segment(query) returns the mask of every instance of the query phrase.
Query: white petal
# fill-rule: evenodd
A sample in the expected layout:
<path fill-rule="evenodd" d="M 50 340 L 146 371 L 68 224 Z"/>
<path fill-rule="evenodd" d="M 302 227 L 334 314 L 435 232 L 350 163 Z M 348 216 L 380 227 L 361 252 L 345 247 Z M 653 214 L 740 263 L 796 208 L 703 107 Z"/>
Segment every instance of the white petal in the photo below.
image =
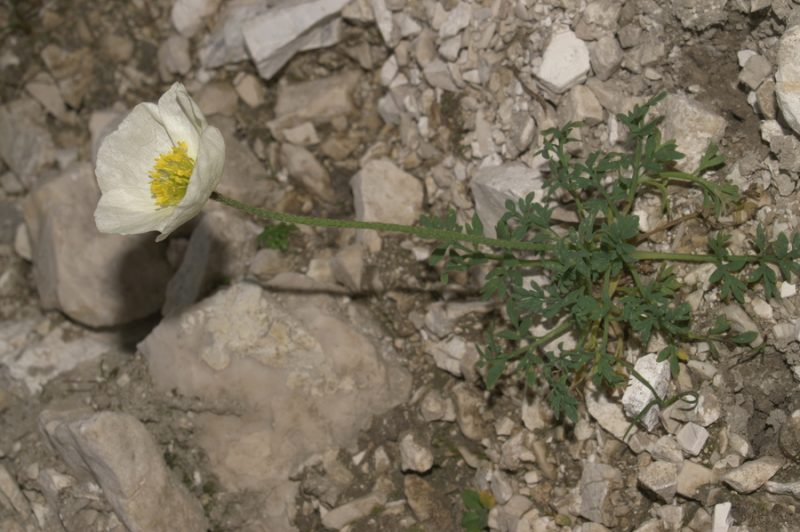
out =
<path fill-rule="evenodd" d="M 188 155 L 193 158 L 197 157 L 201 133 L 206 124 L 205 117 L 189 95 L 182 83 L 176 83 L 159 99 L 158 107 L 162 121 L 173 143 L 176 144 L 180 141 L 186 141 L 188 146 Z"/>
<path fill-rule="evenodd" d="M 104 194 L 114 190 L 125 189 L 127 193 L 142 203 L 147 199 L 153 211 L 157 208 L 151 197 L 149 172 L 153 167 L 158 156 L 171 148 L 172 144 L 163 125 L 157 120 L 158 110 L 154 104 L 138 104 L 116 130 L 105 138 L 99 149 L 95 171 L 100 189 Z"/>
<path fill-rule="evenodd" d="M 156 240 L 162 240 L 178 227 L 199 213 L 218 184 L 222 176 L 224 166 L 225 152 L 224 140 L 219 130 L 212 126 L 208 126 L 203 132 L 200 141 L 195 167 L 184 197 L 161 229 L 162 233 Z"/>
<path fill-rule="evenodd" d="M 94 213 L 95 222 L 99 231 L 105 233 L 128 234 L 136 234 L 151 231 L 159 230 L 171 215 L 173 208 L 165 208 L 149 211 L 147 210 L 153 199 L 148 199 L 147 204 L 142 204 L 138 198 L 129 194 L 123 189 L 116 189 L 103 194 Z"/>

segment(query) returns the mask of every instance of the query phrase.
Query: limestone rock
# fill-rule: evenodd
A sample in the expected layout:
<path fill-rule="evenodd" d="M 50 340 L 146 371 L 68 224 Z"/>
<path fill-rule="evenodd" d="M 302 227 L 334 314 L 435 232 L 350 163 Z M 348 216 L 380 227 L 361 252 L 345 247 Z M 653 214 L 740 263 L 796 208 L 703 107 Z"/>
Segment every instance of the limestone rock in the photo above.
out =
<path fill-rule="evenodd" d="M 402 224 L 414 224 L 421 214 L 424 193 L 421 181 L 397 167 L 393 162 L 387 159 L 375 159 L 366 162 L 358 173 L 353 176 L 350 183 L 353 190 L 356 219 L 360 220 Z"/>
<path fill-rule="evenodd" d="M 436 342 L 430 341 L 424 341 L 423 346 L 424 351 L 433 357 L 437 367 L 448 372 L 457 377 L 468 376 L 474 376 L 476 372 L 474 368 L 479 359 L 479 354 L 474 343 L 465 341 L 461 336 L 454 336 L 448 340 Z"/>
<path fill-rule="evenodd" d="M 709 110 L 689 96 L 679 95 L 670 95 L 662 102 L 665 119 L 662 127 L 664 138 L 674 138 L 677 143 L 677 149 L 687 156 L 676 163 L 679 168 L 688 171 L 694 171 L 709 143 L 713 142 L 718 144 L 724 133 L 727 125 L 725 118 Z"/>
<path fill-rule="evenodd" d="M 591 66 L 597 78 L 603 81 L 608 80 L 619 68 L 623 59 L 623 51 L 616 38 L 612 35 L 606 35 L 596 41 L 589 44 Z"/>
<path fill-rule="evenodd" d="M 795 410 L 785 421 L 780 430 L 778 442 L 781 449 L 787 457 L 795 461 L 800 461 L 800 410 Z"/>
<path fill-rule="evenodd" d="M 65 102 L 74 109 L 79 108 L 89 90 L 93 79 L 94 55 L 89 48 L 80 48 L 72 51 L 61 48 L 54 44 L 49 44 L 41 52 L 42 59 L 58 85 Z"/>
<path fill-rule="evenodd" d="M 239 62 L 248 58 L 242 31 L 243 25 L 250 20 L 265 12 L 270 2 L 266 0 L 256 0 L 241 2 L 227 2 L 216 19 L 216 23 L 210 32 L 203 37 L 199 46 L 198 56 L 203 67 L 207 69 L 217 68 L 227 64 Z M 187 4 L 199 0 L 186 0 Z"/>
<path fill-rule="evenodd" d="M 266 90 L 261 80 L 255 76 L 247 73 L 240 73 L 234 79 L 234 86 L 239 97 L 251 108 L 257 108 L 265 102 L 266 98 Z"/>
<path fill-rule="evenodd" d="M 387 495 L 381 491 L 377 491 L 364 496 L 341 505 L 327 512 L 322 515 L 322 523 L 327 529 L 341 530 L 347 525 L 367 516 L 377 507 L 386 503 L 387 499 Z"/>
<path fill-rule="evenodd" d="M 62 412 L 46 410 L 40 415 L 39 423 L 43 433 L 65 462 L 79 474 L 92 477 L 101 487 L 105 496 L 117 515 L 129 530 L 137 532 L 170 532 L 176 530 L 198 531 L 207 529 L 209 525 L 199 504 L 169 470 L 155 441 L 141 422 L 129 414 L 108 411 L 95 413 L 78 410 Z"/>
<path fill-rule="evenodd" d="M 734 469 L 728 472 L 722 477 L 722 481 L 729 486 L 740 493 L 750 493 L 758 489 L 771 479 L 784 464 L 784 459 L 777 457 L 769 456 L 765 456 L 755 460 L 749 461 Z"/>
<path fill-rule="evenodd" d="M 460 429 L 464 436 L 474 441 L 479 441 L 487 435 L 488 431 L 484 423 L 481 412 L 484 407 L 484 401 L 480 394 L 468 385 L 462 382 L 457 385 L 452 389 L 452 393 L 456 407 L 457 421 Z"/>
<path fill-rule="evenodd" d="M 676 494 L 677 486 L 677 477 L 678 467 L 675 463 L 656 461 L 638 471 L 638 481 L 640 485 L 650 492 L 656 495 L 661 501 L 669 503 Z"/>
<path fill-rule="evenodd" d="M 399 446 L 401 461 L 401 467 L 402 471 L 411 471 L 420 473 L 424 473 L 430 470 L 433 466 L 433 455 L 429 447 L 424 443 L 419 441 L 419 436 L 412 433 L 407 433 L 400 439 Z"/>
<path fill-rule="evenodd" d="M 226 152 L 225 164 L 222 178 L 217 190 L 222 194 L 245 201 L 255 206 L 275 207 L 281 197 L 280 186 L 273 180 L 267 179 L 268 173 L 266 169 L 247 144 L 237 138 L 235 133 L 236 127 L 235 119 L 223 116 L 215 116 L 209 119 L 210 124 L 220 129 L 225 142 Z"/>
<path fill-rule="evenodd" d="M 727 14 L 726 5 L 729 0 L 705 0 L 699 3 L 693 0 L 672 0 L 671 4 L 675 14 L 685 28 L 692 30 L 702 30 L 710 26 L 723 23 L 727 18 Z"/>
<path fill-rule="evenodd" d="M 37 394 L 47 382 L 87 361 L 97 359 L 116 345 L 113 334 L 91 332 L 65 321 L 51 331 L 39 342 L 25 341 L 35 324 L 35 320 L 24 320 L 5 324 L 0 329 L 0 364 L 7 366 L 11 377 L 24 383 L 30 393 Z"/>
<path fill-rule="evenodd" d="M 295 179 L 305 188 L 324 201 L 331 202 L 335 200 L 335 195 L 332 188 L 330 175 L 323 165 L 318 161 L 310 151 L 302 147 L 286 143 L 281 146 L 280 159 L 282 164 L 287 170 L 290 176 Z"/>
<path fill-rule="evenodd" d="M 581 497 L 580 515 L 589 520 L 610 527 L 616 526 L 617 518 L 614 512 L 614 505 L 610 496 L 612 490 L 622 488 L 622 474 L 617 468 L 601 463 L 585 463 L 579 485 Z"/>
<path fill-rule="evenodd" d="M 216 81 L 203 86 L 198 92 L 196 98 L 196 102 L 204 114 L 208 116 L 220 114 L 230 116 L 235 115 L 238 104 L 238 96 L 234 88 L 230 82 L 226 81 Z"/>
<path fill-rule="evenodd" d="M 617 29 L 617 21 L 623 4 L 617 0 L 597 0 L 589 3 L 581 13 L 581 16 L 575 28 L 576 35 L 583 40 L 596 40 L 606 35 L 615 33 Z"/>
<path fill-rule="evenodd" d="M 590 70 L 590 59 L 588 47 L 585 42 L 580 39 L 572 31 L 568 30 L 554 34 L 544 52 L 542 63 L 537 71 L 536 75 L 545 87 L 559 94 L 584 81 Z"/>
<path fill-rule="evenodd" d="M 171 390 L 188 397 L 195 397 L 207 404 L 224 405 L 225 414 L 204 413 L 197 416 L 198 438 L 212 469 L 226 489 L 277 490 L 281 497 L 270 497 L 269 514 L 286 523 L 293 507 L 297 484 L 288 480 L 291 472 L 316 452 L 348 445 L 373 414 L 381 413 L 407 398 L 411 377 L 394 361 L 389 347 L 381 346 L 381 357 L 374 339 L 379 329 L 360 307 L 352 302 L 345 308 L 331 295 L 274 295 L 251 283 L 236 283 L 178 314 L 165 318 L 139 346 L 145 356 L 155 387 L 164 392 Z"/>
<path fill-rule="evenodd" d="M 582 84 L 571 88 L 560 105 L 558 114 L 560 122 L 564 124 L 571 121 L 576 122 L 581 122 L 586 125 L 591 126 L 596 125 L 602 122 L 604 118 L 603 108 L 591 89 Z"/>
<path fill-rule="evenodd" d="M 634 369 L 653 387 L 660 399 L 664 399 L 669 385 L 670 373 L 668 361 L 658 362 L 656 353 L 651 353 L 638 359 L 635 364 Z M 622 398 L 622 404 L 627 415 L 632 419 L 637 416 L 655 399 L 650 389 L 635 377 L 631 377 Z M 651 432 L 658 423 L 659 409 L 658 405 L 653 405 L 639 421 Z"/>
<path fill-rule="evenodd" d="M 27 187 L 31 187 L 36 181 L 41 170 L 55 160 L 55 148 L 51 135 L 44 122 L 44 113 L 40 105 L 32 99 L 19 99 L 0 107 L 0 155 L 11 170 Z"/>
<path fill-rule="evenodd" d="M 245 22 L 242 31 L 246 47 L 262 78 L 269 79 L 298 52 L 335 44 L 339 39 L 341 28 L 340 19 L 333 19 L 349 0 L 306 0 L 302 2 L 285 3 L 272 8 L 260 15 Z"/>
<path fill-rule="evenodd" d="M 701 452 L 709 436 L 708 430 L 694 423 L 690 422 L 684 425 L 675 435 L 677 441 L 686 454 L 690 456 L 696 456 Z"/>
<path fill-rule="evenodd" d="M 704 486 L 718 482 L 718 474 L 717 472 L 702 465 L 686 460 L 683 464 L 679 471 L 677 481 L 677 493 L 688 498 L 695 498 L 698 494 L 699 490 Z"/>
<path fill-rule="evenodd" d="M 82 162 L 42 185 L 32 192 L 24 204 L 24 215 L 33 248 L 34 276 L 43 308 L 59 309 L 75 320 L 93 327 L 117 325 L 150 315 L 161 306 L 171 270 L 166 260 L 166 245 L 155 243 L 152 234 L 124 236 L 98 233 L 93 216 L 99 194 L 91 166 Z"/>
<path fill-rule="evenodd" d="M 257 236 L 261 231 L 261 227 L 238 212 L 219 205 L 210 205 L 202 215 L 191 235 L 181 264 L 167 285 L 162 315 L 167 316 L 179 311 L 198 301 L 210 287 L 225 280 L 237 279 L 244 275 L 257 250 Z"/>
<path fill-rule="evenodd" d="M 795 132 L 800 134 L 800 25 L 794 25 L 785 30 L 780 40 L 777 58 L 777 70 L 775 80 L 775 93 L 780 111 L 787 123 Z"/>
<path fill-rule="evenodd" d="M 59 89 L 54 79 L 47 72 L 41 72 L 31 80 L 25 84 L 26 91 L 30 94 L 51 114 L 60 120 L 69 123 L 75 122 L 75 117 L 67 111 L 66 106 Z"/>
<path fill-rule="evenodd" d="M 356 71 L 347 71 L 324 78 L 292 84 L 280 85 L 274 111 L 276 118 L 268 123 L 271 133 L 280 139 L 282 130 L 308 122 L 317 125 L 328 123 L 335 117 L 348 115 L 355 110 L 351 97 L 352 93 L 360 79 L 360 73 Z"/>
<path fill-rule="evenodd" d="M 176 0 L 172 6 L 171 14 L 171 18 L 173 25 L 184 37 L 189 38 L 193 36 L 202 28 L 203 18 L 210 16 L 217 10 L 221 0 Z"/>
<path fill-rule="evenodd" d="M 484 227 L 484 235 L 492 237 L 496 237 L 496 225 L 506 210 L 505 205 L 506 201 L 511 200 L 515 202 L 532 193 L 538 202 L 544 197 L 543 177 L 540 171 L 518 163 L 508 163 L 500 166 L 482 167 L 473 178 L 470 185 L 475 201 L 475 209 Z"/>
<path fill-rule="evenodd" d="M 190 70 L 192 65 L 189 53 L 189 40 L 185 37 L 178 35 L 173 35 L 168 38 L 160 45 L 157 53 L 158 67 L 159 74 L 162 80 L 169 81 L 173 79 L 177 76 L 183 76 Z"/>

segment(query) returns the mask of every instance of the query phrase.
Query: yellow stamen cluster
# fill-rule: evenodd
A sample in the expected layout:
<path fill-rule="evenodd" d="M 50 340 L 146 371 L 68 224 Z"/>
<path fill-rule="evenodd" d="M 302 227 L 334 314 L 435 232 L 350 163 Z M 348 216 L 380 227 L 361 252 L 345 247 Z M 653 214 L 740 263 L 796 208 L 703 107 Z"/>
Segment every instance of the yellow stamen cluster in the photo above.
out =
<path fill-rule="evenodd" d="M 163 153 L 156 158 L 154 168 L 149 172 L 151 193 L 156 203 L 159 207 L 173 206 L 178 204 L 184 197 L 196 161 L 188 155 L 186 141 L 179 141 L 169 152 Z"/>

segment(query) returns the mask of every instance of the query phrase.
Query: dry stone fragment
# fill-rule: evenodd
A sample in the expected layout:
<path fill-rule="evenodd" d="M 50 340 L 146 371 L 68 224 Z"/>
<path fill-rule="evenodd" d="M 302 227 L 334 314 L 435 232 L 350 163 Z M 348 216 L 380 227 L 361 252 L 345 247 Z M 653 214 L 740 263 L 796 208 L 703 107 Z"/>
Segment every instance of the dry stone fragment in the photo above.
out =
<path fill-rule="evenodd" d="M 669 363 L 665 361 L 657 362 L 657 354 L 652 353 L 638 359 L 634 367 L 635 371 L 644 378 L 657 393 L 659 399 L 664 399 L 669 385 L 670 372 Z M 626 414 L 631 418 L 636 418 L 655 398 L 651 390 L 637 378 L 631 377 L 621 400 Z M 659 409 L 658 405 L 653 405 L 639 421 L 651 432 L 658 423 Z"/>
<path fill-rule="evenodd" d="M 746 62 L 738 78 L 739 82 L 743 84 L 752 90 L 756 90 L 761 84 L 772 72 L 772 66 L 768 60 L 759 54 L 753 54 Z"/>
<path fill-rule="evenodd" d="M 451 398 L 444 398 L 440 392 L 434 389 L 425 394 L 420 403 L 420 414 L 426 422 L 442 420 L 447 421 L 455 421 L 456 417 L 454 404 Z"/>
<path fill-rule="evenodd" d="M 545 87 L 559 94 L 584 81 L 590 69 L 590 60 L 588 47 L 585 42 L 580 39 L 571 31 L 563 31 L 553 35 L 544 52 L 542 63 L 537 71 L 536 75 Z"/>
<path fill-rule="evenodd" d="M 226 3 L 221 12 L 213 29 L 203 37 L 199 47 L 198 56 L 203 67 L 207 69 L 217 68 L 226 64 L 243 61 L 248 58 L 241 29 L 246 22 L 252 20 L 266 10 L 268 3 L 262 0 L 257 0 L 253 2 L 234 2 Z"/>
<path fill-rule="evenodd" d="M 448 340 L 439 342 L 425 341 L 423 347 L 424 351 L 433 357 L 437 367 L 446 371 L 457 377 L 474 374 L 474 367 L 480 357 L 474 343 L 465 341 L 461 336 L 454 336 Z"/>
<path fill-rule="evenodd" d="M 686 460 L 683 464 L 678 474 L 677 483 L 677 493 L 688 498 L 695 498 L 698 494 L 699 490 L 704 486 L 718 482 L 718 473 L 715 471 L 699 464 Z"/>
<path fill-rule="evenodd" d="M 219 114 L 230 116 L 234 115 L 237 109 L 238 99 L 237 94 L 233 86 L 228 81 L 218 81 L 207 84 L 198 91 L 196 99 L 198 105 L 205 115 L 208 116 Z"/>
<path fill-rule="evenodd" d="M 199 300 L 212 286 L 225 280 L 236 279 L 244 275 L 247 270 L 248 264 L 257 251 L 257 235 L 261 232 L 262 228 L 238 212 L 221 206 L 211 205 L 201 215 L 200 220 L 191 235 L 179 267 L 168 283 L 161 315 L 167 316 L 178 312 Z"/>
<path fill-rule="evenodd" d="M 385 504 L 387 500 L 387 495 L 381 491 L 377 491 L 356 499 L 341 505 L 323 514 L 321 519 L 324 526 L 329 529 L 340 530 L 347 525 L 367 516 L 377 507 Z"/>
<path fill-rule="evenodd" d="M 44 121 L 45 115 L 41 106 L 35 101 L 31 99 L 18 99 L 0 107 L 0 155 L 14 174 L 29 188 L 35 183 L 41 170 L 55 160 L 55 147 L 50 133 Z"/>
<path fill-rule="evenodd" d="M 505 203 L 509 200 L 516 202 L 532 193 L 538 202 L 544 197 L 543 178 L 540 171 L 518 163 L 508 163 L 501 166 L 490 166 L 481 168 L 473 178 L 470 184 L 471 190 L 475 199 L 475 209 L 484 226 L 484 235 L 492 237 L 496 236 L 496 225 L 505 212 Z"/>
<path fill-rule="evenodd" d="M 278 90 L 277 100 L 274 111 L 276 118 L 268 123 L 269 128 L 277 138 L 281 138 L 282 130 L 308 122 L 318 125 L 328 123 L 335 117 L 344 116 L 354 112 L 355 108 L 352 102 L 351 95 L 360 78 L 360 73 L 356 71 L 347 71 L 342 73 L 324 78 L 292 84 L 281 85 Z"/>
<path fill-rule="evenodd" d="M 617 0 L 597 0 L 591 2 L 581 11 L 581 15 L 579 20 L 575 27 L 576 34 L 580 39 L 588 41 L 600 39 L 603 35 L 613 34 L 617 29 L 617 21 L 623 4 Z"/>
<path fill-rule="evenodd" d="M 339 40 L 341 28 L 340 21 L 334 19 L 340 10 L 347 4 L 349 0 L 308 0 L 300 3 L 290 3 L 277 6 L 252 19 L 245 22 L 242 28 L 242 33 L 247 50 L 255 63 L 260 76 L 265 79 L 271 79 L 297 52 L 334 44 Z"/>
<path fill-rule="evenodd" d="M 32 517 L 30 502 L 27 500 L 14 479 L 4 466 L 0 463 L 0 504 L 4 507 L 16 512 L 18 516 L 26 520 Z"/>
<path fill-rule="evenodd" d="M 90 87 L 93 80 L 94 54 L 89 48 L 82 48 L 72 51 L 65 50 L 54 44 L 50 44 L 41 51 L 41 56 L 48 69 L 57 82 L 63 98 L 66 103 L 74 109 L 79 108 Z"/>
<path fill-rule="evenodd" d="M 416 178 L 400 169 L 391 161 L 387 159 L 374 159 L 366 162 L 358 173 L 354 175 L 350 182 L 354 198 L 354 206 L 357 220 L 385 222 L 410 225 L 416 222 L 421 213 L 424 193 L 422 183 Z"/>
<path fill-rule="evenodd" d="M 62 121 L 70 123 L 74 122 L 74 115 L 69 114 L 59 89 L 54 79 L 47 72 L 39 72 L 32 80 L 25 84 L 25 89 L 29 93 L 51 114 Z"/>
<path fill-rule="evenodd" d="M 677 490 L 677 481 L 678 465 L 670 462 L 655 461 L 641 470 L 638 475 L 638 481 L 641 486 L 658 497 L 663 502 L 670 502 L 675 495 Z"/>
<path fill-rule="evenodd" d="M 470 3 L 461 1 L 457 3 L 455 7 L 446 14 L 446 18 L 444 22 L 439 28 L 439 38 L 444 39 L 455 36 L 469 25 L 472 15 L 472 11 Z"/>
<path fill-rule="evenodd" d="M 234 84 L 236 91 L 239 96 L 249 107 L 254 108 L 258 107 L 264 103 L 266 99 L 266 90 L 261 82 L 256 76 L 246 73 L 240 73 L 234 80 Z"/>
<path fill-rule="evenodd" d="M 425 521 L 439 514 L 441 509 L 439 492 L 422 477 L 415 475 L 404 475 L 404 492 L 406 499 L 414 514 L 421 521 Z"/>
<path fill-rule="evenodd" d="M 193 36 L 202 28 L 203 22 L 203 18 L 210 16 L 217 10 L 221 0 L 176 0 L 172 6 L 171 15 L 171 19 L 174 27 L 185 37 L 189 38 Z"/>
<path fill-rule="evenodd" d="M 440 59 L 436 58 L 428 63 L 423 70 L 426 79 L 431 86 L 444 90 L 454 92 L 458 90 L 458 88 L 454 82 L 447 64 Z"/>
<path fill-rule="evenodd" d="M 795 461 L 800 461 L 800 410 L 795 410 L 785 421 L 779 432 L 779 445 L 785 456 Z"/>
<path fill-rule="evenodd" d="M 159 309 L 163 301 L 165 288 L 172 271 L 166 260 L 166 246 L 155 243 L 152 234 L 127 236 L 98 233 L 94 222 L 93 213 L 100 195 L 90 164 L 81 163 L 39 187 L 29 196 L 24 205 L 24 214 L 33 249 L 34 277 L 43 307 L 59 309 L 75 320 L 93 327 L 117 325 L 147 316 Z"/>
<path fill-rule="evenodd" d="M 170 532 L 176 530 L 206 530 L 209 526 L 199 502 L 193 498 L 167 468 L 159 448 L 142 423 L 128 414 L 107 411 L 96 413 L 77 410 L 62 412 L 47 410 L 40 415 L 39 423 L 43 433 L 65 462 L 79 474 L 92 477 L 101 487 L 105 496 L 117 515 L 129 530 L 145 532 Z"/>
<path fill-rule="evenodd" d="M 619 68 L 623 59 L 623 51 L 616 38 L 612 35 L 605 35 L 596 41 L 589 44 L 590 58 L 592 69 L 598 79 L 605 81 L 609 79 Z"/>
<path fill-rule="evenodd" d="M 777 70 L 775 80 L 775 88 L 778 105 L 786 122 L 796 133 L 800 133 L 800 25 L 794 25 L 784 31 L 779 44 L 777 60 Z"/>
<path fill-rule="evenodd" d="M 159 48 L 157 53 L 158 67 L 159 75 L 163 81 L 169 81 L 173 79 L 177 76 L 182 76 L 189 72 L 192 66 L 189 51 L 189 40 L 185 37 L 178 35 L 172 35 L 163 42 Z"/>
<path fill-rule="evenodd" d="M 245 200 L 252 205 L 270 207 L 276 205 L 281 196 L 279 190 L 280 186 L 273 180 L 267 179 L 268 173 L 264 166 L 247 144 L 236 137 L 236 122 L 231 118 L 219 115 L 209 119 L 209 123 L 219 129 L 225 142 L 226 151 L 225 164 L 222 178 L 218 189 L 220 193 L 238 199 Z"/>
<path fill-rule="evenodd" d="M 352 292 L 359 292 L 361 288 L 364 271 L 364 249 L 361 245 L 355 244 L 341 249 L 334 257 L 331 261 L 331 267 L 334 279 L 341 284 L 345 286 Z"/>
<path fill-rule="evenodd" d="M 433 466 L 433 455 L 429 447 L 419 441 L 419 437 L 413 433 L 408 433 L 400 439 L 399 446 L 401 461 L 401 468 L 403 472 L 410 471 L 424 473 L 430 470 Z"/>
<path fill-rule="evenodd" d="M 716 504 L 714 507 L 712 522 L 712 532 L 728 532 L 733 522 L 732 516 L 730 514 L 732 503 L 730 502 Z"/>
<path fill-rule="evenodd" d="M 484 402 L 482 396 L 467 384 L 462 382 L 455 386 L 452 390 L 452 392 L 456 407 L 457 421 L 463 435 L 468 438 L 474 441 L 479 441 L 489 434 L 482 418 L 482 410 L 484 407 Z"/>
<path fill-rule="evenodd" d="M 621 406 L 617 403 L 612 401 L 603 393 L 597 390 L 591 385 L 586 387 L 586 393 L 585 393 L 587 409 L 590 416 L 596 420 L 600 426 L 618 439 L 630 444 L 631 440 L 627 439 L 623 440 L 627 434 L 628 438 L 632 438 L 637 432 L 637 428 L 631 425 L 630 421 L 626 417 Z"/>
<path fill-rule="evenodd" d="M 745 463 L 737 468 L 730 471 L 722 477 L 722 481 L 733 489 L 740 493 L 750 493 L 758 489 L 777 473 L 780 468 L 785 464 L 782 458 L 770 456 L 765 456 Z"/>
<path fill-rule="evenodd" d="M 696 456 L 701 452 L 709 436 L 708 431 L 695 423 L 689 422 L 684 425 L 675 435 L 676 439 L 683 450 L 690 456 Z"/>
<path fill-rule="evenodd" d="M 685 28 L 691 30 L 703 30 L 710 26 L 723 23 L 727 18 L 727 14 L 726 5 L 729 0 L 705 0 L 701 3 L 694 0 L 672 0 L 672 7 L 675 14 Z"/>
<path fill-rule="evenodd" d="M 224 414 L 201 413 L 196 419 L 198 440 L 209 459 L 210 466 L 226 489 L 278 490 L 269 498 L 268 511 L 277 523 L 287 524 L 298 485 L 288 480 L 291 472 L 316 452 L 348 445 L 373 414 L 380 414 L 408 397 L 411 376 L 395 362 L 389 347 L 380 346 L 381 357 L 371 332 L 380 330 L 361 306 L 352 302 L 345 308 L 334 297 L 318 293 L 274 295 L 250 283 L 236 283 L 180 313 L 164 319 L 139 346 L 146 359 L 156 389 L 196 398 L 207 404 L 227 405 Z M 270 530 L 281 530 L 276 523 Z"/>
<path fill-rule="evenodd" d="M 687 171 L 694 171 L 707 147 L 710 142 L 719 143 L 727 125 L 725 118 L 705 108 L 691 97 L 682 95 L 670 95 L 662 102 L 664 117 L 663 132 L 664 138 L 675 138 L 679 150 L 687 156 L 677 163 L 678 167 Z"/>
<path fill-rule="evenodd" d="M 601 463 L 585 463 L 579 485 L 581 499 L 580 506 L 580 515 L 589 520 L 610 527 L 615 527 L 618 521 L 614 511 L 614 500 L 610 497 L 612 490 L 622 488 L 622 474 L 617 468 Z"/>
<path fill-rule="evenodd" d="M 603 108 L 592 90 L 584 85 L 579 85 L 570 89 L 568 93 L 559 106 L 558 114 L 559 120 L 563 125 L 569 122 L 581 122 L 589 126 L 595 125 L 603 121 L 604 115 Z"/>
<path fill-rule="evenodd" d="M 310 151 L 303 147 L 284 143 L 281 147 L 280 158 L 281 164 L 286 168 L 290 176 L 295 179 L 305 188 L 324 201 L 331 202 L 335 200 L 335 195 L 333 190 L 329 173 Z"/>
<path fill-rule="evenodd" d="M 51 330 L 40 342 L 31 344 L 19 351 L 3 349 L 4 340 L 0 340 L 0 362 L 8 368 L 11 377 L 24 383 L 31 394 L 38 394 L 44 385 L 58 376 L 75 368 L 81 364 L 98 358 L 116 345 L 113 334 L 91 332 L 66 322 Z"/>

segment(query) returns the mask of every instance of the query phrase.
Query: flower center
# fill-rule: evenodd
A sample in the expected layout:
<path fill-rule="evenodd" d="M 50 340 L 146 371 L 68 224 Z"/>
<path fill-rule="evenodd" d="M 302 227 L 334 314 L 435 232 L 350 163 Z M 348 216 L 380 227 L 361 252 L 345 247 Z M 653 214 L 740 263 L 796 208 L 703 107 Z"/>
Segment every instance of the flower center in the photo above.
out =
<path fill-rule="evenodd" d="M 187 142 L 180 141 L 168 152 L 162 153 L 156 158 L 154 168 L 149 172 L 151 193 L 158 207 L 174 206 L 178 204 L 184 197 L 196 161 L 187 154 Z"/>

